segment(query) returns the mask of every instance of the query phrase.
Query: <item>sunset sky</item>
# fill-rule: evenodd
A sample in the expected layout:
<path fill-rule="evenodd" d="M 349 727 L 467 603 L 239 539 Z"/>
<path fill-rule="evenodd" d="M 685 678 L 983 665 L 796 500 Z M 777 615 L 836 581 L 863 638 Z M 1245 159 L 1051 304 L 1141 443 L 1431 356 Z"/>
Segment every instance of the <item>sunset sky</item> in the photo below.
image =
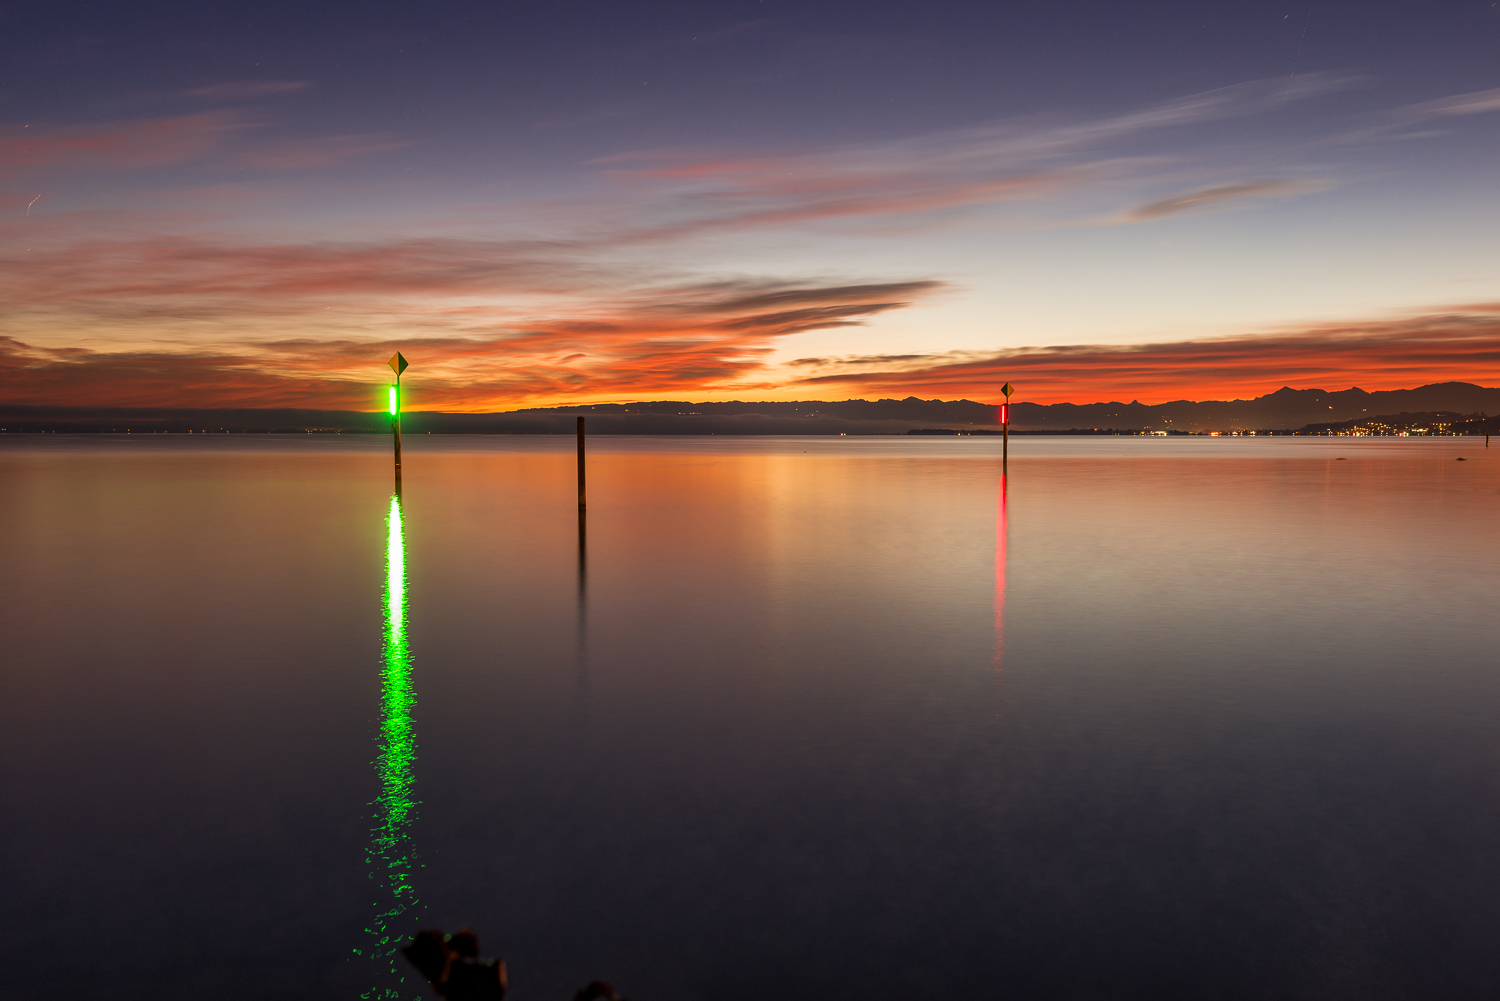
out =
<path fill-rule="evenodd" d="M 224 4 L 60 1 L 0 5 L 0 391 L 10 404 L 379 408 L 392 350 L 409 357 L 409 409 L 483 410 L 639 399 L 832 399 L 918 396 L 993 401 L 1007 378 L 1032 402 L 1238 398 L 1293 388 L 1401 388 L 1454 379 L 1500 386 L 1500 9 L 1483 2 L 1114 3 L 788 2 Z"/>

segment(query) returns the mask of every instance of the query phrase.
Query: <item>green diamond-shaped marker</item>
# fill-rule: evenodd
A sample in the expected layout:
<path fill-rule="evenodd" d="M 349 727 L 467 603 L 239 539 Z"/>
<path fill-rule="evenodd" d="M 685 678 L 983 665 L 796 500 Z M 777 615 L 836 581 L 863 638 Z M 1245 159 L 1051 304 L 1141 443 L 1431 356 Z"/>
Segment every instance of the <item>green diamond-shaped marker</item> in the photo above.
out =
<path fill-rule="evenodd" d="M 1008 399 L 1012 394 L 1015 388 L 1008 382 L 1001 387 L 1002 392 Z"/>
<path fill-rule="evenodd" d="M 393 369 L 398 377 L 407 368 L 409 364 L 399 351 L 388 362 L 389 366 Z"/>

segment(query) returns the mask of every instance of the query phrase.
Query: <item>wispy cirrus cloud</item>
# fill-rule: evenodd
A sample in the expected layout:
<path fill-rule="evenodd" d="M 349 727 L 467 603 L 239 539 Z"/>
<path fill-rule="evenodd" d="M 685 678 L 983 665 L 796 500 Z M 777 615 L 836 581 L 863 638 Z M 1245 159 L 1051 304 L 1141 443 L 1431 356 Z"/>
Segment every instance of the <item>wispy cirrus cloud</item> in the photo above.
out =
<path fill-rule="evenodd" d="M 228 317 L 282 316 L 349 299 L 386 304 L 405 299 L 424 305 L 459 298 L 566 294 L 603 281 L 616 288 L 623 280 L 618 270 L 588 263 L 580 246 L 566 241 L 480 240 L 420 238 L 338 242 L 236 242 L 232 240 L 163 235 L 112 239 L 76 239 L 22 253 L 18 247 L 0 259 L 0 291 L 15 316 L 32 311 L 88 309 L 98 318 L 134 316 L 141 307 L 206 311 Z"/>
<path fill-rule="evenodd" d="M 1260 396 L 1269 387 L 1322 388 L 1353 383 L 1367 390 L 1402 388 L 1447 380 L 1500 382 L 1500 303 L 1481 303 L 1423 315 L 1311 325 L 1259 334 L 1125 345 L 1074 345 L 1007 349 L 991 353 L 962 352 L 799 359 L 792 366 L 796 382 L 810 397 L 825 389 L 880 395 L 911 395 L 992 400 L 1006 380 L 1021 386 L 1025 398 L 1040 403 L 1131 400 L 1153 403 L 1176 399 L 1214 399 Z"/>
<path fill-rule="evenodd" d="M 1316 74 L 1289 80 L 1256 81 L 1189 96 L 1123 114 L 1078 122 L 1025 121 L 934 133 L 893 142 L 780 153 L 773 156 L 692 158 L 664 150 L 627 153 L 594 160 L 605 176 L 650 199 L 657 220 L 643 228 L 642 236 L 679 237 L 796 224 L 874 221 L 976 209 L 1008 202 L 1038 201 L 1103 180 L 1116 182 L 1163 171 L 1162 158 L 1120 153 L 1110 148 L 1148 134 L 1272 111 L 1352 84 L 1353 78 Z M 1289 180 L 1250 181 L 1237 196 L 1233 184 L 1214 187 L 1220 197 L 1268 197 L 1311 189 Z M 1158 215 L 1112 217 L 1112 223 L 1162 217 Z"/>
<path fill-rule="evenodd" d="M 255 147 L 240 153 L 232 159 L 235 164 L 266 170 L 283 170 L 317 168 L 335 165 L 350 157 L 369 153 L 390 151 L 410 144 L 387 133 L 371 133 L 274 142 Z"/>
<path fill-rule="evenodd" d="M 1313 182 L 1276 179 L 1261 179 L 1204 188 L 1142 204 L 1123 213 L 1119 220 L 1123 222 L 1145 222 L 1202 210 L 1225 203 L 1252 199 L 1285 197 L 1318 190 L 1324 186 Z"/>
<path fill-rule="evenodd" d="M 1406 106 L 1397 111 L 1397 118 L 1416 119 L 1439 116 L 1467 115 L 1500 111 L 1500 88 L 1468 93 Z"/>
<path fill-rule="evenodd" d="M 182 96 L 209 101 L 228 101 L 249 100 L 288 95 L 305 90 L 311 86 L 312 80 L 251 80 L 247 81 L 228 81 L 182 91 Z"/>
<path fill-rule="evenodd" d="M 0 176 L 13 176 L 36 168 L 98 170 L 166 165 L 200 159 L 214 149 L 225 134 L 245 127 L 242 121 L 228 112 L 208 112 L 200 114 L 82 126 L 16 125 L 0 126 Z"/>
<path fill-rule="evenodd" d="M 331 166 L 356 155 L 397 149 L 409 143 L 386 133 L 295 138 L 265 136 L 262 127 L 237 112 L 227 110 L 161 118 L 121 121 L 75 126 L 58 126 L 46 124 L 0 126 L 0 179 L 56 174 L 60 171 L 100 172 L 165 166 L 200 161 L 217 162 L 223 166 L 278 170 Z"/>
<path fill-rule="evenodd" d="M 1452 119 L 1500 111 L 1500 88 L 1443 97 L 1397 107 L 1362 116 L 1357 125 L 1333 136 L 1334 141 L 1345 144 L 1394 139 L 1402 140 L 1430 138 L 1442 134 L 1442 130 L 1433 128 Z"/>

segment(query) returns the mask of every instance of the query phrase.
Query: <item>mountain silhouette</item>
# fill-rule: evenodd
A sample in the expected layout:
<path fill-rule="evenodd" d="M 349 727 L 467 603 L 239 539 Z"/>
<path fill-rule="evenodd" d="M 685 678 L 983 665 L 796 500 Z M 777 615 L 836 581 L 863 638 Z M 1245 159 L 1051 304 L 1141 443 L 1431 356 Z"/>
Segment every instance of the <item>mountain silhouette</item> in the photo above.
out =
<path fill-rule="evenodd" d="M 912 429 L 951 428 L 998 429 L 995 404 L 966 401 L 907 399 L 776 402 L 716 402 L 659 401 L 530 409 L 480 414 L 415 411 L 402 416 L 406 433 L 573 434 L 578 416 L 585 416 L 591 434 L 903 434 Z M 1336 391 L 1283 388 L 1252 400 L 1176 401 L 1153 405 L 1139 403 L 1039 404 L 1018 401 L 1011 406 L 1012 430 L 1171 429 L 1184 431 L 1286 429 L 1406 412 L 1500 413 L 1500 389 L 1448 381 L 1412 389 L 1368 392 L 1358 388 Z M 301 431 L 384 432 L 389 427 L 384 413 L 287 409 L 151 409 L 0 406 L 0 430 L 74 432 Z"/>

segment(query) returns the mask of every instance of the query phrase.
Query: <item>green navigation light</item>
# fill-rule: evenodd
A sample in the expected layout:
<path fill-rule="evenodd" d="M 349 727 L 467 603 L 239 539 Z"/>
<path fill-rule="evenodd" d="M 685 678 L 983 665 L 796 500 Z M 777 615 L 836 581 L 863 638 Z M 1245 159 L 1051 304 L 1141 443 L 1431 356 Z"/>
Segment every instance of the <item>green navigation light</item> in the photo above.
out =
<path fill-rule="evenodd" d="M 400 499 L 392 496 L 388 518 L 387 578 L 385 592 L 381 727 L 375 767 L 380 786 L 376 800 L 368 862 L 375 891 L 374 914 L 366 931 L 366 944 L 354 951 L 372 962 L 372 972 L 382 983 L 363 992 L 360 997 L 374 1001 L 388 1001 L 415 996 L 406 993 L 406 971 L 398 956 L 398 948 L 415 932 L 414 913 L 418 905 L 414 883 L 415 853 L 410 830 L 418 804 L 413 797 L 416 745 L 413 718 L 415 701 L 411 675 L 412 666 L 406 629 L 407 595 L 403 523 Z"/>
<path fill-rule="evenodd" d="M 389 411 L 392 416 L 396 415 L 398 411 L 398 392 L 396 386 L 388 387 L 388 399 Z"/>

